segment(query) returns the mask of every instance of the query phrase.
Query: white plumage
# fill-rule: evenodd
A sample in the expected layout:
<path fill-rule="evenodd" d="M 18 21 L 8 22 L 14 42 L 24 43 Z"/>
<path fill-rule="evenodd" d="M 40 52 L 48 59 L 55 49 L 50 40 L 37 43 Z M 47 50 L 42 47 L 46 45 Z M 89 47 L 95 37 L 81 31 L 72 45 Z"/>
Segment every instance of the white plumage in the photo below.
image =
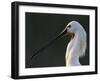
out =
<path fill-rule="evenodd" d="M 82 26 L 81 24 L 76 21 L 71 21 L 66 27 L 64 30 L 65 30 L 67 29 L 67 33 L 71 35 L 72 37 L 69 43 L 68 44 L 65 56 L 66 66 L 77 66 L 81 65 L 79 61 L 79 57 L 84 56 L 85 55 L 86 45 L 86 41 L 87 35 L 86 37 L 86 32 Z"/>

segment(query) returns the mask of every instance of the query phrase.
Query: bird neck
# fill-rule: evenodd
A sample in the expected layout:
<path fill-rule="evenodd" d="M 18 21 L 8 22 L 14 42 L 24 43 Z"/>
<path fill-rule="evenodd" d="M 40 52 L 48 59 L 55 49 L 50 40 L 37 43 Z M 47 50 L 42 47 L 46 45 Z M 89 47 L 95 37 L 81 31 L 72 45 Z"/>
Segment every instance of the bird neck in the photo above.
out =
<path fill-rule="evenodd" d="M 66 66 L 77 66 L 81 65 L 79 61 L 79 57 L 80 49 L 79 43 L 80 39 L 78 35 L 80 34 L 78 33 L 76 33 L 74 37 L 69 43 L 67 47 L 66 58 Z"/>

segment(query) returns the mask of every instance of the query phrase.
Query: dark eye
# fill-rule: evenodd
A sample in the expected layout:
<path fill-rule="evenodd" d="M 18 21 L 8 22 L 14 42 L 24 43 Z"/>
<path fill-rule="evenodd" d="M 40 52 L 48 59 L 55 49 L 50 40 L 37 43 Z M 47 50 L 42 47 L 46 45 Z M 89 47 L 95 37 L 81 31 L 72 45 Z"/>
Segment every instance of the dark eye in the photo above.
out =
<path fill-rule="evenodd" d="M 71 28 L 71 25 L 68 25 L 68 28 Z"/>

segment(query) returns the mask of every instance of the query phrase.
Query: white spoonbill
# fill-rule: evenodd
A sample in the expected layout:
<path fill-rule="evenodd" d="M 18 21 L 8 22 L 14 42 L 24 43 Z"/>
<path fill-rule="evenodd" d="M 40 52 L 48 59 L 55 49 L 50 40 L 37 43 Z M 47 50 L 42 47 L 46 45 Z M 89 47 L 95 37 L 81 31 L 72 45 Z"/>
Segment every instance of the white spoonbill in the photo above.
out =
<path fill-rule="evenodd" d="M 75 21 L 72 21 L 68 23 L 68 24 L 65 28 L 58 36 L 51 40 L 51 41 L 35 52 L 34 51 L 34 55 L 31 56 L 31 59 L 35 56 L 39 54 L 39 52 L 43 50 L 54 42 L 58 39 L 62 37 L 63 36 L 65 36 L 70 35 L 71 37 L 71 39 L 67 46 L 66 51 L 65 57 L 66 65 L 67 66 L 80 66 L 81 65 L 79 61 L 79 59 L 80 57 L 85 55 L 86 47 L 86 41 L 87 39 L 86 32 L 83 27 L 79 22 Z"/>
<path fill-rule="evenodd" d="M 86 38 L 87 40 L 86 32 L 82 26 L 81 24 L 76 21 L 71 21 L 65 28 L 63 32 L 67 31 L 66 32 L 67 35 L 68 33 L 71 37 L 71 39 L 67 46 L 66 52 L 65 56 L 66 66 L 80 66 L 81 65 L 79 61 L 79 57 L 81 57 L 85 55 L 86 47 Z"/>

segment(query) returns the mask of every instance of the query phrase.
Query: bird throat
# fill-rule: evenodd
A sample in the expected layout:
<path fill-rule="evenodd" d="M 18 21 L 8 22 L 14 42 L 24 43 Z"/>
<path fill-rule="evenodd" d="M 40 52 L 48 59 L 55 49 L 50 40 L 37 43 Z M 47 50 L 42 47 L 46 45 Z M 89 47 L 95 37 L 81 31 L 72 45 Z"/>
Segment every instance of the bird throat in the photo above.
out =
<path fill-rule="evenodd" d="M 74 38 L 75 34 L 73 33 L 68 32 L 67 35 L 68 36 L 69 36 L 71 40 Z"/>

